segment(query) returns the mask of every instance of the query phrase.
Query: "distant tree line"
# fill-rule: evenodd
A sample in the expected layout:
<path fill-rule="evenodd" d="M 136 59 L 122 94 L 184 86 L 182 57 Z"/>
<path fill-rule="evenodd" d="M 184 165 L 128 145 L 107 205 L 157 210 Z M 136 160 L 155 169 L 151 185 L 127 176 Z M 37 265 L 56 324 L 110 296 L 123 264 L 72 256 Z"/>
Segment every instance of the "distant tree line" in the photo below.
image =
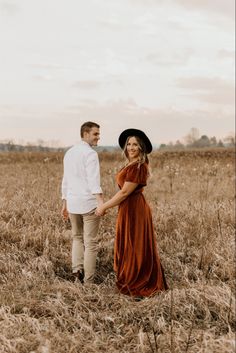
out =
<path fill-rule="evenodd" d="M 0 142 L 0 152 L 64 152 L 71 146 L 65 147 L 59 147 L 59 144 L 57 147 L 47 146 L 47 144 L 44 140 L 39 140 L 37 144 L 27 143 L 26 145 L 20 144 L 16 144 L 12 141 L 8 141 Z M 116 146 L 97 146 L 96 149 L 99 152 L 108 152 L 117 150 L 120 147 Z"/>
<path fill-rule="evenodd" d="M 37 151 L 44 152 L 53 152 L 51 151 L 57 152 L 66 150 L 64 148 L 56 147 L 51 147 L 33 144 L 22 145 L 13 143 L 14 142 L 10 141 L 8 142 L 0 142 L 0 151 L 5 152 L 26 152 L 24 151 L 33 152 Z"/>
<path fill-rule="evenodd" d="M 169 149 L 173 148 L 174 149 L 195 148 L 219 147 L 235 147 L 235 136 L 232 134 L 222 139 L 217 140 L 216 136 L 210 137 L 206 135 L 200 135 L 199 130 L 196 128 L 192 128 L 188 134 L 184 137 L 184 141 L 177 140 L 175 143 L 171 142 L 167 144 L 162 143 L 159 148 L 162 149 Z"/>
<path fill-rule="evenodd" d="M 210 137 L 206 135 L 200 135 L 198 128 L 191 128 L 190 132 L 184 137 L 183 141 L 178 140 L 174 143 L 170 142 L 166 144 L 164 143 L 160 144 L 159 149 L 179 149 L 192 148 L 223 147 L 235 147 L 235 135 L 231 134 L 221 140 L 222 139 L 217 140 L 216 136 Z M 31 143 L 23 144 L 15 144 L 12 140 L 8 141 L 4 141 L 0 142 L 0 152 L 8 152 L 12 151 L 19 152 L 25 152 L 23 151 L 34 152 L 38 151 L 41 152 L 65 152 L 69 147 L 59 147 L 59 141 L 51 141 L 47 142 L 41 139 L 39 139 L 35 144 Z M 120 150 L 118 146 L 99 146 L 95 148 L 99 152 L 111 152 L 116 150 Z"/>

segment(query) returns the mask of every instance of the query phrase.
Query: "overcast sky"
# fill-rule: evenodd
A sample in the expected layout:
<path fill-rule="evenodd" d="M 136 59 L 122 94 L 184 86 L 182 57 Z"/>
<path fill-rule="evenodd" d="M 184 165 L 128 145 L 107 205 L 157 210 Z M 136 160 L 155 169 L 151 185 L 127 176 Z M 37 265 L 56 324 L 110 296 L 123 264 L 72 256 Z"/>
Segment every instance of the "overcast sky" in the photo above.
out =
<path fill-rule="evenodd" d="M 182 139 L 192 127 L 198 128 L 201 133 L 210 136 L 223 137 L 234 131 L 234 0 L 48 0 L 0 0 L 0 140 L 12 139 L 16 142 L 36 141 L 40 139 L 57 142 L 61 145 L 70 145 L 78 141 L 80 124 L 90 119 L 101 124 L 101 145 L 116 144 L 118 135 L 126 128 L 133 127 L 143 129 L 155 144 Z"/>

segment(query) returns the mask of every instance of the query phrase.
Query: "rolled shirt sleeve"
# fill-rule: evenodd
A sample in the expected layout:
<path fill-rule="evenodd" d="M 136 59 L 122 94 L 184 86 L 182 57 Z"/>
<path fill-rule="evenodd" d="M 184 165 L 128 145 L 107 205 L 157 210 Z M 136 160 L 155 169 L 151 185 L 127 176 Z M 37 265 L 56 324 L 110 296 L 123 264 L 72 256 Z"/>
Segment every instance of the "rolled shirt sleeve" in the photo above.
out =
<path fill-rule="evenodd" d="M 86 163 L 86 169 L 88 186 L 92 194 L 102 194 L 102 190 L 100 184 L 100 172 L 99 161 L 97 152 L 93 151 L 90 151 L 92 152 L 88 155 Z"/>

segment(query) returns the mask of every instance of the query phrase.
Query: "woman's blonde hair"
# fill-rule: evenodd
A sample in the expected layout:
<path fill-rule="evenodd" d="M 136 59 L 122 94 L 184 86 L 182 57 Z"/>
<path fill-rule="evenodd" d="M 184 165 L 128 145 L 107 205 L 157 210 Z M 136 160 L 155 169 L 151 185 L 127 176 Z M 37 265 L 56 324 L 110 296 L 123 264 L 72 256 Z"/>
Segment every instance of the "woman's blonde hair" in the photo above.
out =
<path fill-rule="evenodd" d="M 127 146 L 129 141 L 131 137 L 133 137 L 137 140 L 138 146 L 140 152 L 139 157 L 139 166 L 144 163 L 146 162 L 148 165 L 149 161 L 146 151 L 146 147 L 144 143 L 140 137 L 136 136 L 129 136 L 126 141 L 124 148 L 123 153 L 127 160 L 128 160 L 128 155 Z"/>

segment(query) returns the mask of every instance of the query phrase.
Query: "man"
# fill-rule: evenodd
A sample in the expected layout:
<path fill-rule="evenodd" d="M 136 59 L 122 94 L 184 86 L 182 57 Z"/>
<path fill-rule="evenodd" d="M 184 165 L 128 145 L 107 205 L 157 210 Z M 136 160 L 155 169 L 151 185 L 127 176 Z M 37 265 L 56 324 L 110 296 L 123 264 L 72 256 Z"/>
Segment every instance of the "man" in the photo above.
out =
<path fill-rule="evenodd" d="M 70 218 L 72 229 L 72 234 L 73 238 L 72 245 L 72 270 L 74 277 L 79 279 L 82 282 L 93 283 L 96 265 L 97 247 L 97 236 L 100 218 L 95 213 L 96 208 L 103 203 L 103 199 L 102 190 L 100 186 L 100 170 L 98 156 L 96 151 L 92 149 L 92 146 L 96 146 L 100 137 L 100 126 L 93 122 L 85 122 L 81 127 L 81 141 L 67 151 L 64 157 L 64 173 L 62 183 L 62 197 L 63 203 L 61 212 L 64 219 Z"/>

